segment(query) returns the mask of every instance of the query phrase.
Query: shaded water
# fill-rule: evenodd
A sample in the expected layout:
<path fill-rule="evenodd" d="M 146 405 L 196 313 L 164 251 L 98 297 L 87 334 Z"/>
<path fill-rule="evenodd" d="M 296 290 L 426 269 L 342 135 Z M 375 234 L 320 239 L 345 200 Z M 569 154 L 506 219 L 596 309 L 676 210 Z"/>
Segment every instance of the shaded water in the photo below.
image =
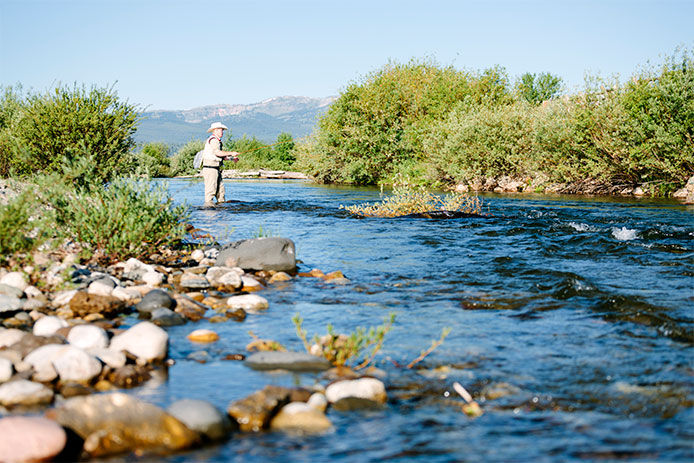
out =
<path fill-rule="evenodd" d="M 261 293 L 271 302 L 267 313 L 249 316 L 244 323 L 209 324 L 205 321 L 171 329 L 171 357 L 176 360 L 167 380 L 132 392 L 161 406 L 183 397 L 208 399 L 224 410 L 228 403 L 268 384 L 311 386 L 316 376 L 253 372 L 240 362 L 223 360 L 224 355 L 242 352 L 251 339 L 247 331 L 278 341 L 294 351 L 303 349 L 290 319 L 298 311 L 309 334 L 323 333 L 328 322 L 339 332 L 349 332 L 358 326 L 378 325 L 392 311 L 398 315 L 377 364 L 386 371 L 389 402 L 384 410 L 345 413 L 329 411 L 336 429 L 328 434 L 308 437 L 277 433 L 236 436 L 221 445 L 171 457 L 170 461 L 583 461 L 692 461 L 694 367 L 692 353 L 694 310 L 694 210 L 668 201 L 536 196 L 485 196 L 490 219 L 354 219 L 338 206 L 378 200 L 377 190 L 320 186 L 302 182 L 227 181 L 227 193 L 234 201 L 215 210 L 201 210 L 203 184 L 193 180 L 176 180 L 169 184 L 174 197 L 193 206 L 192 222 L 225 241 L 253 237 L 261 231 L 294 239 L 302 269 L 342 270 L 352 283 L 341 287 L 306 277 Z M 184 338 L 193 328 L 212 328 L 222 339 L 207 349 L 209 361 L 203 365 L 185 358 L 198 349 Z M 486 414 L 474 420 L 463 415 L 451 386 L 458 380 L 480 400 Z M 400 369 L 438 338 L 443 326 L 453 330 L 444 343 L 414 371 Z"/>

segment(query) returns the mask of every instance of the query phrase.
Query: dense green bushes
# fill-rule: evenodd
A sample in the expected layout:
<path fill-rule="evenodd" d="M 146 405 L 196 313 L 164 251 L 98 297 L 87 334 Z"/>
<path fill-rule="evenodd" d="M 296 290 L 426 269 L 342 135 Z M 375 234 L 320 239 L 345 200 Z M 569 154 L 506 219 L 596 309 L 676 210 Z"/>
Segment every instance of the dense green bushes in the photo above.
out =
<path fill-rule="evenodd" d="M 416 61 L 405 65 L 391 63 L 346 89 L 322 119 L 310 142 L 299 147 L 297 164 L 321 181 L 364 184 L 390 182 L 396 173 L 406 174 L 416 181 L 434 184 L 450 184 L 506 175 L 526 180 L 539 179 L 548 182 L 575 182 L 590 178 L 608 184 L 644 184 L 654 193 L 665 193 L 683 184 L 694 171 L 694 63 L 691 51 L 666 59 L 661 67 L 644 69 L 625 84 L 607 83 L 594 78 L 580 94 L 558 97 L 561 81 L 550 74 L 525 74 L 513 87 L 502 69 L 495 68 L 479 73 L 464 72 Z"/>

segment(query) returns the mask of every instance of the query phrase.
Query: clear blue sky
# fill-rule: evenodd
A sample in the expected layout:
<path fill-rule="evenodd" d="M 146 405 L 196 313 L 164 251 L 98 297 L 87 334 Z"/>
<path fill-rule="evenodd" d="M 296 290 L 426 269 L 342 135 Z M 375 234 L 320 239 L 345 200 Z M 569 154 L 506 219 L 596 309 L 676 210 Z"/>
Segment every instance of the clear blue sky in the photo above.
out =
<path fill-rule="evenodd" d="M 59 83 L 114 84 L 119 96 L 148 109 L 184 109 L 216 103 L 250 103 L 280 95 L 324 96 L 335 95 L 347 84 L 393 60 L 406 61 L 414 57 L 434 57 L 440 64 L 475 70 L 497 65 L 504 66 L 513 79 L 524 72 L 551 72 L 562 77 L 570 91 L 582 83 L 585 71 L 607 77 L 618 74 L 624 79 L 649 60 L 657 63 L 662 55 L 671 54 L 679 44 L 694 49 L 694 0 L 476 1 L 283 0 L 232 1 L 120 0 L 0 0 L 0 85 L 22 84 L 25 89 L 45 90 Z"/>

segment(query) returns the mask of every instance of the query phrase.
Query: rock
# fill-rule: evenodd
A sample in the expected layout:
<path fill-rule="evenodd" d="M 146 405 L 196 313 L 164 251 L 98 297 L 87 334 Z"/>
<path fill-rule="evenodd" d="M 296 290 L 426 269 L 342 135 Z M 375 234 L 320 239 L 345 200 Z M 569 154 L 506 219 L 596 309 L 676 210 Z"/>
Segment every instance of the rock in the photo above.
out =
<path fill-rule="evenodd" d="M 21 309 L 22 305 L 21 301 L 18 297 L 14 296 L 8 296 L 0 293 L 0 313 L 9 312 L 13 312 Z"/>
<path fill-rule="evenodd" d="M 217 278 L 217 286 L 219 290 L 226 291 L 232 291 L 240 289 L 243 285 L 242 276 L 235 272 L 229 272 Z"/>
<path fill-rule="evenodd" d="M 379 379 L 365 377 L 360 379 L 338 381 L 329 385 L 326 389 L 325 395 L 330 403 L 334 403 L 346 398 L 354 398 L 365 399 L 379 403 L 385 403 L 387 397 L 384 384 Z"/>
<path fill-rule="evenodd" d="M 470 189 L 467 184 L 463 183 L 461 183 L 456 185 L 454 190 L 459 193 L 467 193 Z"/>
<path fill-rule="evenodd" d="M 151 316 L 151 321 L 156 325 L 165 327 L 182 325 L 186 323 L 186 321 L 184 317 L 170 309 L 161 307 L 156 309 L 152 311 Z"/>
<path fill-rule="evenodd" d="M 326 281 L 344 279 L 346 279 L 341 271 L 337 270 L 329 273 L 322 276 L 322 279 Z"/>
<path fill-rule="evenodd" d="M 5 285 L 12 286 L 19 289 L 23 292 L 28 285 L 25 275 L 21 272 L 9 272 L 0 278 L 0 283 Z"/>
<path fill-rule="evenodd" d="M 254 393 L 229 405 L 227 412 L 238 424 L 241 431 L 248 432 L 257 432 L 268 426 L 274 414 L 283 406 L 290 401 L 291 393 L 290 389 L 278 386 L 268 385 L 262 390 Z"/>
<path fill-rule="evenodd" d="M 74 382 L 69 382 L 62 384 L 59 390 L 60 395 L 61 395 L 65 398 L 88 395 L 93 393 L 96 391 L 90 387 L 80 383 Z"/>
<path fill-rule="evenodd" d="M 196 249 L 191 253 L 190 257 L 197 262 L 199 262 L 203 259 L 205 258 L 205 254 L 202 250 L 198 249 Z"/>
<path fill-rule="evenodd" d="M 230 309 L 242 309 L 247 312 L 252 313 L 256 313 L 261 310 L 267 309 L 269 306 L 268 301 L 264 298 L 257 295 L 248 294 L 244 295 L 232 296 L 227 299 L 227 304 Z"/>
<path fill-rule="evenodd" d="M 30 285 L 30 286 L 25 287 L 24 292 L 28 298 L 42 298 L 46 301 L 44 294 L 39 289 L 34 286 Z"/>
<path fill-rule="evenodd" d="M 80 317 L 84 317 L 89 314 L 94 313 L 99 313 L 105 317 L 113 318 L 122 313 L 126 313 L 126 307 L 123 301 L 111 296 L 103 296 L 92 294 L 88 294 L 87 292 L 79 291 L 69 300 L 69 308 Z"/>
<path fill-rule="evenodd" d="M 205 276 L 212 286 L 216 287 L 221 286 L 220 279 L 228 274 L 233 274 L 228 277 L 230 282 L 237 281 L 240 288 L 241 282 L 240 277 L 243 273 L 242 269 L 230 267 L 223 267 L 213 266 L 208 269 Z"/>
<path fill-rule="evenodd" d="M 109 285 L 104 282 L 107 280 L 98 280 L 89 284 L 87 291 L 90 294 L 98 295 L 103 296 L 110 296 L 114 290 L 114 286 Z"/>
<path fill-rule="evenodd" d="M 9 416 L 0 419 L 0 461 L 7 462 L 34 462 L 51 460 L 62 451 L 67 442 L 67 435 L 61 426 L 49 419 L 41 417 L 19 416 Z"/>
<path fill-rule="evenodd" d="M 163 283 L 164 278 L 164 274 L 154 271 L 150 271 L 152 272 L 147 272 L 142 275 L 141 279 L 146 285 L 154 287 L 159 286 Z"/>
<path fill-rule="evenodd" d="M 0 329 L 0 348 L 7 347 L 12 345 L 20 341 L 27 333 L 24 331 L 17 329 Z"/>
<path fill-rule="evenodd" d="M 5 284 L 0 282 L 0 295 L 15 297 L 15 298 L 20 299 L 24 296 L 25 292 L 17 287 Z"/>
<path fill-rule="evenodd" d="M 184 272 L 180 279 L 180 286 L 185 289 L 198 289 L 202 290 L 210 287 L 210 283 L 204 276 L 192 273 Z"/>
<path fill-rule="evenodd" d="M 223 247 L 216 260 L 218 266 L 240 267 L 246 270 L 270 270 L 292 272 L 296 270 L 295 244 L 289 238 L 269 237 L 238 241 Z"/>
<path fill-rule="evenodd" d="M 300 431 L 310 433 L 324 432 L 331 428 L 332 424 L 322 411 L 317 410 L 306 403 L 302 402 L 291 402 L 283 407 L 271 421 L 270 426 L 271 429 L 280 430 Z"/>
<path fill-rule="evenodd" d="M 22 379 L 22 380 L 11 381 L 0 385 L 0 405 L 7 406 L 18 406 L 16 405 L 30 406 L 46 404 L 51 402 L 53 398 L 53 391 L 42 384 Z"/>
<path fill-rule="evenodd" d="M 130 388 L 138 386 L 151 378 L 149 371 L 145 366 L 129 365 L 118 367 L 108 375 L 108 378 L 111 383 L 120 388 Z"/>
<path fill-rule="evenodd" d="M 36 336 L 30 333 L 26 333 L 20 340 L 10 346 L 11 350 L 18 352 L 22 358 L 26 357 L 27 355 L 43 345 L 56 344 L 63 344 L 64 340 L 62 336 L 57 335 L 44 337 L 45 336 Z"/>
<path fill-rule="evenodd" d="M 328 403 L 327 399 L 323 393 L 317 392 L 311 395 L 307 402 L 307 404 L 318 411 L 323 412 L 327 409 Z"/>
<path fill-rule="evenodd" d="M 187 339 L 194 342 L 205 343 L 214 342 L 220 339 L 219 338 L 218 334 L 211 330 L 203 329 L 198 329 L 188 334 Z"/>
<path fill-rule="evenodd" d="M 638 187 L 637 187 L 633 190 L 632 194 L 635 196 L 643 196 L 646 194 L 643 189 L 644 188 Z"/>
<path fill-rule="evenodd" d="M 261 370 L 284 369 L 294 371 L 321 371 L 326 370 L 332 366 L 327 359 L 306 353 L 275 351 L 261 351 L 253 354 L 246 358 L 245 365 L 256 370 Z"/>
<path fill-rule="evenodd" d="M 110 350 L 129 352 L 138 358 L 139 362 L 149 362 L 155 360 L 161 360 L 166 357 L 168 345 L 168 334 L 161 328 L 149 322 L 144 321 L 137 324 L 126 331 L 113 337 L 110 346 Z"/>
<path fill-rule="evenodd" d="M 268 282 L 270 283 L 274 283 L 290 281 L 292 279 L 290 275 L 284 272 L 276 272 L 276 273 L 272 275 Z"/>
<path fill-rule="evenodd" d="M 6 358 L 0 357 L 0 383 L 3 383 L 7 381 L 12 378 L 14 368 L 13 367 L 13 362 Z"/>
<path fill-rule="evenodd" d="M 501 398 L 506 396 L 513 395 L 520 393 L 521 389 L 511 384 L 505 382 L 501 382 L 485 386 L 481 393 L 483 397 L 487 400 L 493 400 Z"/>
<path fill-rule="evenodd" d="M 33 299 L 28 299 L 24 301 L 22 306 L 23 310 L 27 311 L 40 310 L 44 308 L 48 305 L 46 301 L 39 298 Z"/>
<path fill-rule="evenodd" d="M 67 337 L 67 342 L 74 346 L 85 350 L 95 348 L 107 348 L 109 341 L 106 331 L 102 328 L 94 325 L 79 325 L 73 327 L 70 331 Z"/>
<path fill-rule="evenodd" d="M 122 393 L 112 393 L 71 398 L 55 409 L 50 411 L 48 415 L 62 425 L 71 429 L 84 439 L 84 451 L 93 457 L 129 452 L 141 453 L 148 451 L 176 451 L 190 447 L 198 441 L 198 436 L 177 419 L 157 407 Z"/>
<path fill-rule="evenodd" d="M 66 321 L 58 317 L 54 316 L 46 316 L 36 321 L 33 328 L 33 334 L 36 336 L 50 336 L 56 333 L 60 328 L 67 327 L 68 325 Z"/>
<path fill-rule="evenodd" d="M 62 350 L 55 356 L 52 363 L 62 382 L 63 381 L 87 382 L 101 373 L 102 367 L 101 363 L 94 357 L 79 348 L 69 345 L 62 346 Z"/>
<path fill-rule="evenodd" d="M 124 275 L 133 272 L 139 273 L 141 275 L 148 272 L 154 272 L 154 269 L 151 265 L 145 264 L 137 259 L 131 258 L 124 263 L 116 265 L 122 266 Z"/>
<path fill-rule="evenodd" d="M 42 346 L 41 346 L 31 352 L 24 358 L 24 362 L 28 364 L 32 367 L 34 372 L 32 376 L 33 380 L 41 382 L 48 382 L 57 378 L 58 374 L 53 364 L 54 360 L 62 353 L 65 346 L 64 344 L 47 344 Z"/>
<path fill-rule="evenodd" d="M 62 307 L 68 305 L 72 299 L 78 292 L 77 290 L 68 290 L 66 291 L 61 291 L 54 294 L 53 297 L 52 304 L 56 307 Z"/>
<path fill-rule="evenodd" d="M 109 349 L 95 348 L 91 348 L 86 350 L 89 354 L 97 358 L 102 362 L 111 368 L 116 369 L 124 366 L 127 360 L 125 354 L 122 352 Z"/>
<path fill-rule="evenodd" d="M 211 441 L 217 441 L 226 438 L 232 430 L 232 424 L 228 416 L 208 402 L 202 400 L 188 399 L 184 399 L 174 402 L 166 411 L 184 424 L 190 429 L 201 435 L 205 439 Z"/>
<path fill-rule="evenodd" d="M 249 292 L 258 291 L 264 289 L 263 285 L 259 281 L 252 277 L 245 275 L 241 277 L 242 285 L 243 290 Z"/>
<path fill-rule="evenodd" d="M 158 289 L 150 290 L 135 307 L 138 312 L 147 316 L 150 316 L 153 311 L 159 308 L 163 308 L 174 309 L 177 305 L 177 301 L 166 291 Z"/>
<path fill-rule="evenodd" d="M 195 361 L 202 364 L 207 363 L 208 359 L 209 361 L 210 356 L 208 352 L 203 350 L 198 350 L 200 351 L 194 351 L 187 355 L 186 359 L 189 360 Z"/>
<path fill-rule="evenodd" d="M 139 291 L 135 289 L 118 286 L 112 291 L 111 296 L 112 296 L 122 301 L 126 302 L 130 302 L 140 298 L 141 296 Z"/>

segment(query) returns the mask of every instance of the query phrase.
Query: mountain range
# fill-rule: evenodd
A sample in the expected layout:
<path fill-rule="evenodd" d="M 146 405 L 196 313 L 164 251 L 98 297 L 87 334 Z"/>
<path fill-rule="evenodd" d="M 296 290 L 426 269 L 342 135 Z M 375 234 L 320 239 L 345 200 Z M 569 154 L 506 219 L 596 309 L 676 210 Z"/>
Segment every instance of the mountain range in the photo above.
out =
<path fill-rule="evenodd" d="M 296 96 L 283 96 L 271 98 L 252 104 L 222 104 L 198 107 L 186 110 L 157 110 L 143 112 L 135 137 L 136 143 L 163 142 L 172 146 L 179 146 L 193 139 L 203 139 L 207 136 L 206 131 L 212 122 L 220 121 L 231 129 L 231 138 L 240 138 L 244 135 L 268 142 L 274 141 L 281 132 L 289 132 L 296 140 L 312 133 L 319 116 L 325 112 L 336 97 L 315 98 Z"/>

